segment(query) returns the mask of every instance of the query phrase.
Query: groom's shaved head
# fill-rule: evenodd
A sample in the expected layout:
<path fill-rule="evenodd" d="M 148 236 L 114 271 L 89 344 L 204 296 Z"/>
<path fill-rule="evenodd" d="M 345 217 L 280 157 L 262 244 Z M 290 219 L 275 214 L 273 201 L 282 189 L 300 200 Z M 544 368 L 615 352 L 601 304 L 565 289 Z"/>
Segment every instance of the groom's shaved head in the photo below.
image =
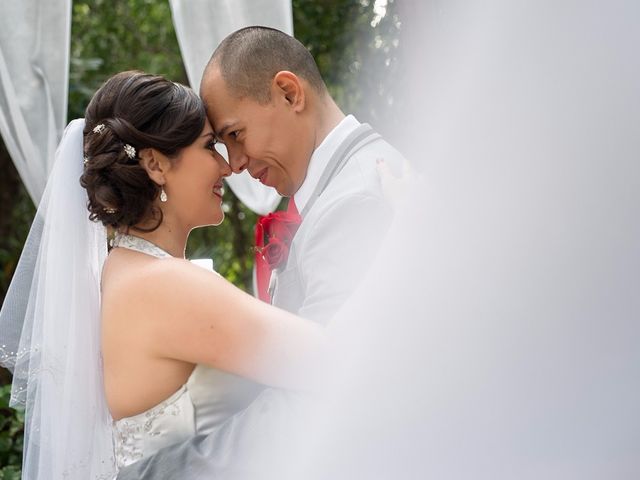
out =
<path fill-rule="evenodd" d="M 270 86 L 275 75 L 281 71 L 290 71 L 307 82 L 320 94 L 326 93 L 326 87 L 311 53 L 298 40 L 276 29 L 259 26 L 253 26 L 241 29 L 227 36 L 213 53 L 205 71 L 205 79 L 214 68 L 218 68 L 230 92 L 239 97 L 249 97 L 263 104 L 270 101 Z"/>

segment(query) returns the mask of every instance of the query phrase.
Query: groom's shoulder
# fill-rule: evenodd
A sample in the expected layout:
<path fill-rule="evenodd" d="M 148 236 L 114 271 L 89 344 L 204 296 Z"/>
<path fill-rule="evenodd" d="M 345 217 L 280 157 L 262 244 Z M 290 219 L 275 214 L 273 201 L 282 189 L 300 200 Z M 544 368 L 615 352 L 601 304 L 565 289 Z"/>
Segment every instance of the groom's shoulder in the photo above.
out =
<path fill-rule="evenodd" d="M 341 219 L 347 222 L 357 219 L 359 224 L 363 218 L 374 216 L 378 219 L 389 218 L 393 215 L 393 208 L 391 203 L 386 197 L 382 187 L 378 165 L 378 161 L 382 160 L 388 165 L 392 172 L 400 176 L 404 159 L 396 149 L 383 139 L 379 138 L 361 148 L 353 154 L 338 175 L 332 180 L 309 213 L 303 222 L 304 230 L 311 228 L 313 224 L 331 222 Z"/>

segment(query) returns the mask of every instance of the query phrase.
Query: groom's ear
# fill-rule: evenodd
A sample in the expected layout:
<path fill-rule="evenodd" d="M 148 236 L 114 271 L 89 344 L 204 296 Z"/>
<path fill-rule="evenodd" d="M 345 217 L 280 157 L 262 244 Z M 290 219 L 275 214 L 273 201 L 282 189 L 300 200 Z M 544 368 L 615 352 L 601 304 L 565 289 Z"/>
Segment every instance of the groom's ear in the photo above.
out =
<path fill-rule="evenodd" d="M 273 93 L 285 102 L 297 112 L 304 110 L 306 100 L 304 87 L 300 77 L 289 71 L 279 71 L 274 77 L 272 84 Z"/>
<path fill-rule="evenodd" d="M 140 149 L 139 156 L 140 160 L 139 161 L 140 166 L 147 172 L 151 180 L 160 185 L 165 184 L 165 175 L 170 167 L 170 163 L 166 156 L 152 148 Z"/>

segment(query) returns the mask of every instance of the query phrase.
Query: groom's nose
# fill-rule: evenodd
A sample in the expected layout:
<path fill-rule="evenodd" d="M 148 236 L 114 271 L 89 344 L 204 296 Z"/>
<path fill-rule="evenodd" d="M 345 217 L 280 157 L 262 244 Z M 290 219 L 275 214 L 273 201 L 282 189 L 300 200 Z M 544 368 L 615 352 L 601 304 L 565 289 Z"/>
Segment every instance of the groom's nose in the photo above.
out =
<path fill-rule="evenodd" d="M 237 148 L 238 147 L 229 149 L 228 147 L 229 164 L 231 168 L 234 173 L 240 173 L 247 168 L 248 164 L 248 158 L 246 154 L 241 149 Z"/>

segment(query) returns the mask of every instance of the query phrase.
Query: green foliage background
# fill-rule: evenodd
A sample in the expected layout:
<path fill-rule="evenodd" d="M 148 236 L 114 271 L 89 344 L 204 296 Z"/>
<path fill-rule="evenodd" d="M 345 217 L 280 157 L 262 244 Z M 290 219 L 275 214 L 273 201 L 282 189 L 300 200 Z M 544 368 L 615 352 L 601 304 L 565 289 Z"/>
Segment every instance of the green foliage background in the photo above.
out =
<path fill-rule="evenodd" d="M 343 110 L 381 129 L 383 118 L 388 124 L 393 115 L 394 99 L 391 92 L 393 83 L 398 76 L 400 19 L 396 1 L 387 0 L 386 15 L 381 16 L 373 0 L 293 0 L 294 34 L 312 53 L 331 93 Z M 165 75 L 175 81 L 188 84 L 172 22 L 168 0 L 73 0 L 68 119 L 82 117 L 86 105 L 97 88 L 111 75 L 120 71 L 134 69 Z M 253 227 L 256 215 L 241 204 L 231 191 L 227 190 L 224 207 L 228 217 L 221 226 L 199 229 L 191 234 L 186 253 L 191 258 L 212 258 L 216 269 L 229 280 L 241 288 L 250 291 L 253 265 Z M 0 142 L 0 303 L 3 300 L 34 214 L 35 209 L 19 178 L 2 142 Z M 10 374 L 6 370 L 0 371 L 0 404 L 0 480 L 19 478 L 21 459 L 22 413 L 8 408 Z"/>

